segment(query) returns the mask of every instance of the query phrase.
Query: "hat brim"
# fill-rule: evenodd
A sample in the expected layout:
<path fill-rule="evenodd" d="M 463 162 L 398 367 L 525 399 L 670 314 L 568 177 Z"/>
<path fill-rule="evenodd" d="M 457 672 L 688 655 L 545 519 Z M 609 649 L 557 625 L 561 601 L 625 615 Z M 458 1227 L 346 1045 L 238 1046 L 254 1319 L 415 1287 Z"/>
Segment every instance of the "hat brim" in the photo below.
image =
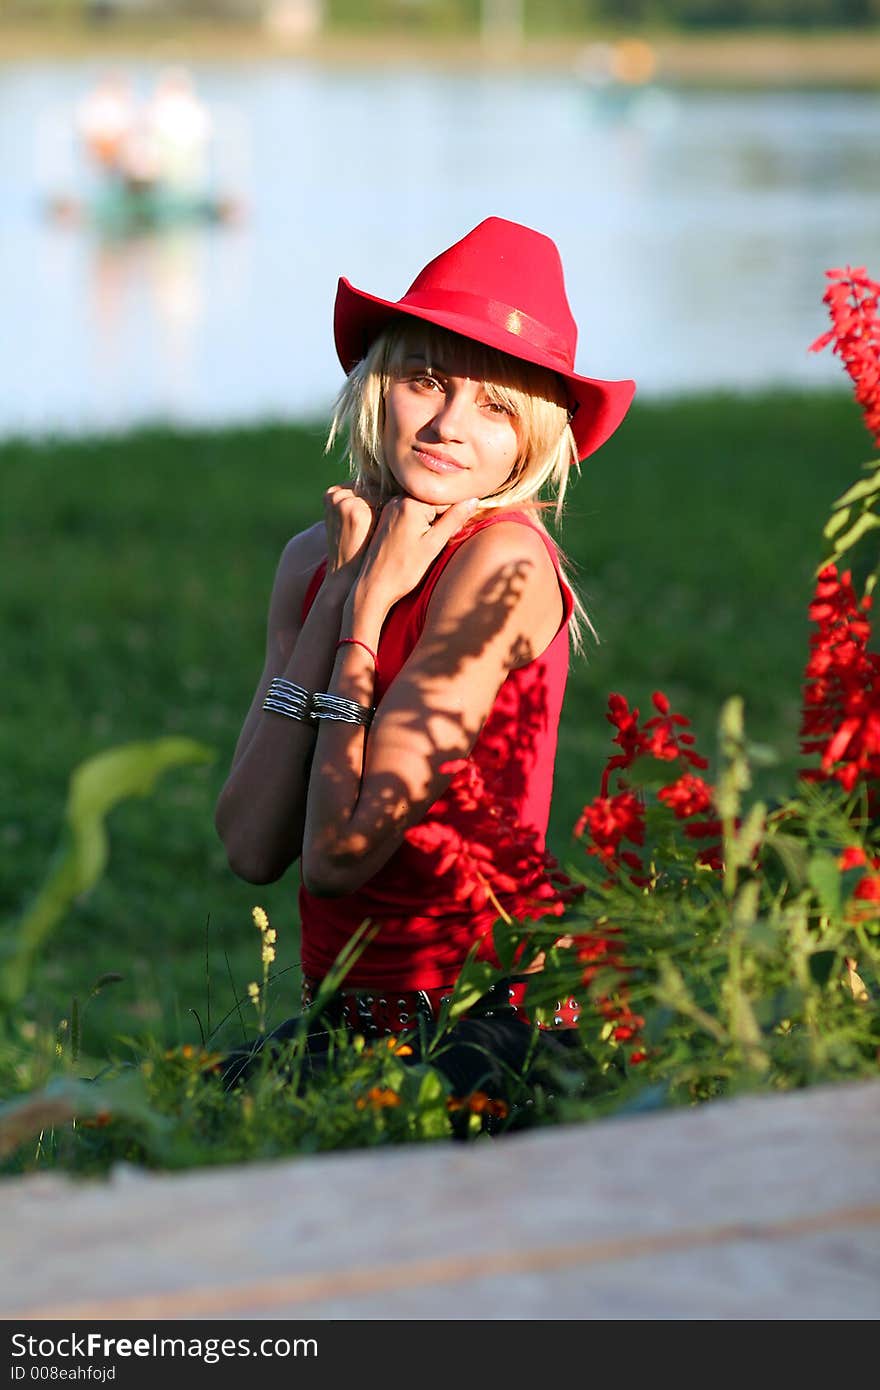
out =
<path fill-rule="evenodd" d="M 338 357 L 347 375 L 366 354 L 373 341 L 387 324 L 402 316 L 428 322 L 517 358 L 552 370 L 565 384 L 573 412 L 571 425 L 580 461 L 592 454 L 616 431 L 627 413 L 635 392 L 635 382 L 631 380 L 612 381 L 583 376 L 561 367 L 538 347 L 490 322 L 445 310 L 433 310 L 380 299 L 356 288 L 342 276 L 339 281 L 334 311 L 334 337 Z"/>

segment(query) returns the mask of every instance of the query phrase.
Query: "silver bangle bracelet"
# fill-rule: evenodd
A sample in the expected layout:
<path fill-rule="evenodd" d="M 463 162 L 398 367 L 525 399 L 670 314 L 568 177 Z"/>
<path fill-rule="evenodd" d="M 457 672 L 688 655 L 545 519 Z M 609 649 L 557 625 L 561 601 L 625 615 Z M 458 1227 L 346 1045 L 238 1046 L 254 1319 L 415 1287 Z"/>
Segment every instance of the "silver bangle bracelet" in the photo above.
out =
<path fill-rule="evenodd" d="M 310 694 L 302 687 L 282 677 L 272 678 L 262 706 L 263 710 L 277 713 L 301 722 L 311 723 L 310 710 Z"/>
<path fill-rule="evenodd" d="M 315 692 L 311 698 L 311 719 L 316 720 L 327 719 L 369 727 L 375 712 L 373 707 L 364 706 L 350 699 L 325 692 Z"/>

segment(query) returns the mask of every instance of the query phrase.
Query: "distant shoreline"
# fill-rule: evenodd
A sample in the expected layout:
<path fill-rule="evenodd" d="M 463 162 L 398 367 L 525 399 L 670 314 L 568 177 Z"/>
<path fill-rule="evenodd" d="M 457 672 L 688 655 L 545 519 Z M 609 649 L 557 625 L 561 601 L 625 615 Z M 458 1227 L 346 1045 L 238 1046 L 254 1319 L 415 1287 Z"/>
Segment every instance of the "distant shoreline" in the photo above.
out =
<path fill-rule="evenodd" d="M 397 68 L 408 64 L 462 70 L 572 72 L 589 42 L 612 42 L 623 35 L 602 34 L 530 39 L 521 45 L 482 45 L 478 39 L 336 34 L 309 40 L 282 39 L 254 25 L 206 23 L 173 26 L 114 21 L 91 28 L 0 24 L 0 63 L 12 64 L 37 61 L 128 60 L 198 63 L 302 62 L 365 68 Z M 864 31 L 819 31 L 798 35 L 780 32 L 720 32 L 710 36 L 663 33 L 631 35 L 649 42 L 657 62 L 656 81 L 679 86 L 733 88 L 880 89 L 880 28 Z"/>

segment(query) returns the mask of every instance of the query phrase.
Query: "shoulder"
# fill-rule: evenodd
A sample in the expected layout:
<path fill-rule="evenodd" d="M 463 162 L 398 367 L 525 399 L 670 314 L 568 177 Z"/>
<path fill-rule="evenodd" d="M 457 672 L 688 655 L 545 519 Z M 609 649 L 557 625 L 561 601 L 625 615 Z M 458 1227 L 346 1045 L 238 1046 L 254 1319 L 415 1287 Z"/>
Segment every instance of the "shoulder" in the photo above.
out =
<path fill-rule="evenodd" d="M 527 589 L 537 592 L 558 591 L 557 573 L 549 548 L 554 544 L 550 538 L 545 539 L 533 524 L 504 517 L 454 540 L 451 547 L 452 551 L 436 587 L 436 595 L 493 582 L 508 585 L 515 582 L 518 590 Z"/>
<path fill-rule="evenodd" d="M 279 560 L 278 575 L 292 581 L 304 577 L 306 584 L 317 566 L 327 556 L 326 532 L 325 523 L 321 521 L 294 536 L 286 543 Z"/>
<path fill-rule="evenodd" d="M 282 591 L 288 598 L 299 592 L 304 595 L 316 568 L 327 557 L 326 530 L 323 521 L 292 537 L 285 545 L 279 560 L 275 577 L 274 592 Z"/>
<path fill-rule="evenodd" d="M 270 600 L 268 620 L 270 635 L 279 630 L 288 635 L 298 629 L 302 610 L 309 584 L 318 566 L 327 556 L 325 525 L 320 522 L 291 538 L 283 549 L 277 567 Z"/>
<path fill-rule="evenodd" d="M 534 656 L 544 650 L 558 630 L 563 618 L 563 604 L 558 573 L 550 552 L 552 538 L 545 538 L 532 523 L 502 517 L 451 544 L 452 551 L 432 592 L 426 615 L 427 623 L 440 622 L 447 630 L 455 623 L 476 622 L 483 630 L 487 625 L 515 641 L 517 650 Z"/>

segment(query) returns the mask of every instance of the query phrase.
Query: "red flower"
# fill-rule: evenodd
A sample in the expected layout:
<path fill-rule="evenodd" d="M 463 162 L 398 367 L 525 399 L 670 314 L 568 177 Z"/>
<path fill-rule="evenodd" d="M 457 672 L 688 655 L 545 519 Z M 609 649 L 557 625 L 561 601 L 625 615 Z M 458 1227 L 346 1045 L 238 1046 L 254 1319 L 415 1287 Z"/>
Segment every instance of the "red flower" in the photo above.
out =
<path fill-rule="evenodd" d="M 625 839 L 636 845 L 644 844 L 644 804 L 634 792 L 624 791 L 613 797 L 600 796 L 585 807 L 575 827 L 575 835 L 579 837 L 587 830 L 593 843 L 588 849 L 588 853 L 600 856 L 604 860 L 612 862 L 616 860 L 621 842 Z"/>
<path fill-rule="evenodd" d="M 855 396 L 863 411 L 866 426 L 880 445 L 880 322 L 877 315 L 880 286 L 869 278 L 864 267 L 854 268 L 847 266 L 826 271 L 826 277 L 832 282 L 823 297 L 831 316 L 832 328 L 811 344 L 810 351 L 820 351 L 832 343 L 834 353 L 840 357 L 855 386 Z"/>
<path fill-rule="evenodd" d="M 810 637 L 810 655 L 806 664 L 801 729 L 801 750 L 808 755 L 820 754 L 819 766 L 806 769 L 801 776 L 810 781 L 835 780 L 848 792 L 861 780 L 873 781 L 880 777 L 880 656 L 866 650 L 871 633 L 869 618 L 870 598 L 857 599 L 850 570 L 838 576 L 837 567 L 830 564 L 821 571 L 808 615 L 818 628 Z"/>
<path fill-rule="evenodd" d="M 838 865 L 841 870 L 848 870 L 852 868 L 862 866 L 867 863 L 867 858 L 863 849 L 858 846 L 845 847 L 838 860 Z"/>
<path fill-rule="evenodd" d="M 875 902 L 880 900 L 880 874 L 874 873 L 865 875 L 856 886 L 853 895 L 856 899 Z"/>
<path fill-rule="evenodd" d="M 676 782 L 659 790 L 657 794 L 659 800 L 665 803 L 680 820 L 698 814 L 703 814 L 712 806 L 712 788 L 701 778 L 686 771 Z"/>
<path fill-rule="evenodd" d="M 621 847 L 625 840 L 636 846 L 644 845 L 646 808 L 642 794 L 629 789 L 624 773 L 639 757 L 651 757 L 685 766 L 678 778 L 658 792 L 659 800 L 668 805 L 679 819 L 685 820 L 694 815 L 705 815 L 712 805 L 712 788 L 687 768 L 707 768 L 707 761 L 693 750 L 694 737 L 685 716 L 671 712 L 667 695 L 655 690 L 651 699 L 657 713 L 640 724 L 638 708 L 631 710 L 625 698 L 616 692 L 609 695 L 607 719 L 618 731 L 613 741 L 623 750 L 608 759 L 601 781 L 600 795 L 585 807 L 574 828 L 576 837 L 589 836 L 588 853 L 599 857 L 610 869 L 628 868 L 633 885 L 649 889 L 653 882 L 637 854 Z M 718 844 L 701 851 L 696 862 L 721 867 L 721 849 Z M 720 823 L 713 821 L 686 831 L 693 837 L 720 836 Z M 609 780 L 614 771 L 618 792 L 609 796 Z"/>

